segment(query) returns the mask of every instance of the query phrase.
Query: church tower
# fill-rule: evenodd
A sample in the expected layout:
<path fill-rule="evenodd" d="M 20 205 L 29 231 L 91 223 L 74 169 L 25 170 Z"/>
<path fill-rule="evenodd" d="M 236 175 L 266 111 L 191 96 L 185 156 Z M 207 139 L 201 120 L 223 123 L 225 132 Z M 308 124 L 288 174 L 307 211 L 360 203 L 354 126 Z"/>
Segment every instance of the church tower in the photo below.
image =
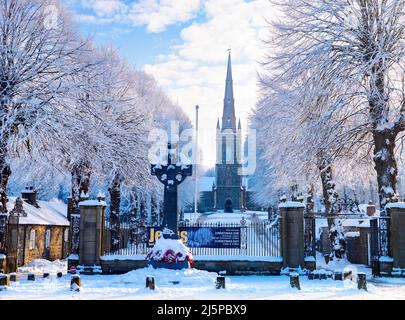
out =
<path fill-rule="evenodd" d="M 221 124 L 218 118 L 216 133 L 216 158 L 215 177 L 214 200 L 214 210 L 224 210 L 224 212 L 233 212 L 233 210 L 245 210 L 244 192 L 245 188 L 242 187 L 242 167 L 240 163 L 241 155 L 241 124 L 236 122 L 231 61 L 231 55 L 229 52 L 228 61 L 223 112 Z"/>

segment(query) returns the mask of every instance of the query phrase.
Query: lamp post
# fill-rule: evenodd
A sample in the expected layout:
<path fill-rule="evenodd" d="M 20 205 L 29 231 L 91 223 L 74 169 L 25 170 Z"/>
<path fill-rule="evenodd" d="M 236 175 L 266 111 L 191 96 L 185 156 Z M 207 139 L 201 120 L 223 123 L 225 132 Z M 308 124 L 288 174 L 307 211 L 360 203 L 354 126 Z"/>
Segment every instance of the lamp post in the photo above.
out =
<path fill-rule="evenodd" d="M 198 172 L 198 167 L 197 169 L 198 161 L 198 157 L 199 153 L 198 146 L 198 141 L 199 121 L 199 107 L 197 104 L 195 108 L 196 110 L 196 128 L 195 147 L 195 162 L 194 166 L 195 174 L 194 196 L 194 211 L 195 219 L 197 219 L 197 213 L 198 195 L 198 176 L 197 178 Z"/>

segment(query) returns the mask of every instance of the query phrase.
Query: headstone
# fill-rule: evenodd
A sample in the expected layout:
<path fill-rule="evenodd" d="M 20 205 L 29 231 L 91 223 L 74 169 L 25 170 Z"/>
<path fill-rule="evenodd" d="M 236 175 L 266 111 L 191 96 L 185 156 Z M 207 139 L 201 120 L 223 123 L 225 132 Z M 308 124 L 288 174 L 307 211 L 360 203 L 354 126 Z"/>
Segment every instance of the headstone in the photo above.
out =
<path fill-rule="evenodd" d="M 299 274 L 294 272 L 290 274 L 290 284 L 291 288 L 297 288 L 295 289 L 301 290 L 300 285 L 299 278 Z"/>
<path fill-rule="evenodd" d="M 5 287 L 10 286 L 10 280 L 9 275 L 3 274 L 1 274 L 0 277 L 0 287 Z"/>
<path fill-rule="evenodd" d="M 71 278 L 71 280 L 70 287 L 72 291 L 80 291 L 81 283 L 81 279 L 79 275 L 73 275 Z"/>
<path fill-rule="evenodd" d="M 285 202 L 278 205 L 281 213 L 281 226 L 280 230 L 281 242 L 281 253 L 283 257 L 283 267 L 288 267 L 292 268 L 305 267 L 304 256 L 304 214 L 305 204 L 298 202 Z"/>
<path fill-rule="evenodd" d="M 370 200 L 366 209 L 366 211 L 367 215 L 371 217 L 375 215 L 376 209 L 376 208 L 372 201 Z"/>
<path fill-rule="evenodd" d="M 339 281 L 343 281 L 343 273 L 340 271 L 335 271 L 334 276 L 334 280 Z"/>
<path fill-rule="evenodd" d="M 352 280 L 352 272 L 350 269 L 349 271 L 345 271 L 344 274 L 344 280 Z"/>
<path fill-rule="evenodd" d="M 146 277 L 146 288 L 148 288 L 152 290 L 155 290 L 155 278 L 153 277 Z"/>
<path fill-rule="evenodd" d="M 28 273 L 27 278 L 28 281 L 35 281 L 35 274 L 33 273 Z"/>
<path fill-rule="evenodd" d="M 17 282 L 18 280 L 18 275 L 15 273 L 10 273 L 10 281 L 13 282 Z"/>
<path fill-rule="evenodd" d="M 366 274 L 364 273 L 358 273 L 357 275 L 357 279 L 358 289 L 361 290 L 361 289 L 367 291 Z"/>
<path fill-rule="evenodd" d="M 225 277 L 221 276 L 218 276 L 216 282 L 216 289 L 220 289 L 221 288 L 225 289 Z"/>

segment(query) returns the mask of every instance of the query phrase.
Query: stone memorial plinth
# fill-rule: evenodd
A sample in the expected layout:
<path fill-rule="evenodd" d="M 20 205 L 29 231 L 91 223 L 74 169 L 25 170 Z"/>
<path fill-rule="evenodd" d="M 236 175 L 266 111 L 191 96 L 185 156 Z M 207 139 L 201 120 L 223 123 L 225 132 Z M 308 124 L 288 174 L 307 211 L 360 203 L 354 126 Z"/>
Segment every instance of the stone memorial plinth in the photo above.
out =
<path fill-rule="evenodd" d="M 80 211 L 80 234 L 79 257 L 79 265 L 85 267 L 92 267 L 100 265 L 100 258 L 103 254 L 103 235 L 105 216 L 105 208 L 106 206 L 104 201 L 96 200 L 87 200 L 79 203 Z"/>
<path fill-rule="evenodd" d="M 386 205 L 386 209 L 387 213 L 390 218 L 390 244 L 393 261 L 393 267 L 398 268 L 405 269 L 405 202 L 397 202 Z"/>
<path fill-rule="evenodd" d="M 304 213 L 305 205 L 300 202 L 283 202 L 279 206 L 281 217 L 281 226 L 280 230 L 281 234 L 281 254 L 283 257 L 283 267 L 297 268 L 299 267 L 304 268 L 305 263 L 304 258 Z"/>

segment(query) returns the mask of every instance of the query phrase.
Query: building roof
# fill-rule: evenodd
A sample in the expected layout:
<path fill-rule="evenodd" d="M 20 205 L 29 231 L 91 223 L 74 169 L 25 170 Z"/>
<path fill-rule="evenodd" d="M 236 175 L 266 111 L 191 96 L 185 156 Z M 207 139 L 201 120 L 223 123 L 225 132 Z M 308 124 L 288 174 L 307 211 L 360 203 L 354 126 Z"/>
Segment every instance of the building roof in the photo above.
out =
<path fill-rule="evenodd" d="M 227 72 L 225 92 L 224 100 L 224 104 L 222 120 L 222 130 L 227 129 L 231 129 L 236 130 L 236 121 L 235 112 L 234 99 L 233 84 L 232 73 L 231 54 L 229 53 L 228 59 Z"/>
<path fill-rule="evenodd" d="M 44 225 L 65 226 L 69 226 L 69 222 L 67 219 L 67 205 L 58 199 L 54 199 L 50 201 L 37 200 L 39 208 L 29 204 L 25 201 L 23 201 L 23 210 L 27 213 L 27 217 L 19 217 L 19 224 L 26 225 Z M 16 197 L 9 197 L 9 201 L 7 205 L 9 212 L 14 208 Z"/>

